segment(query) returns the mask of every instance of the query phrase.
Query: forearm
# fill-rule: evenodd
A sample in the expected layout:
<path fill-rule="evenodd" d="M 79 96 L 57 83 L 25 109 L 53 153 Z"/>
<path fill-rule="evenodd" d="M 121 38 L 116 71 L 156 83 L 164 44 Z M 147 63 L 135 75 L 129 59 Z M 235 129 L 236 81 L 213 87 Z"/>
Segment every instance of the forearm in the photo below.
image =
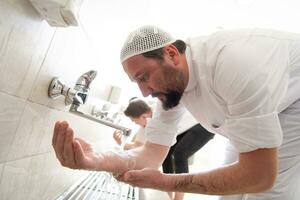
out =
<path fill-rule="evenodd" d="M 151 143 L 146 142 L 145 144 L 140 147 L 125 151 L 111 151 L 98 154 L 99 163 L 96 159 L 95 162 L 98 162 L 96 170 L 103 171 L 109 171 L 115 173 L 121 174 L 130 170 L 136 169 L 151 168 L 158 168 L 161 164 L 165 157 L 168 151 L 168 147 Z"/>
<path fill-rule="evenodd" d="M 277 170 L 277 162 L 273 159 L 264 158 L 266 160 L 260 160 L 260 158 L 252 160 L 249 159 L 244 157 L 240 157 L 240 161 L 230 165 L 210 171 L 206 172 L 190 174 L 167 175 L 167 183 L 170 183 L 168 190 L 172 191 L 176 191 L 198 193 L 205 194 L 222 195 L 226 195 L 248 193 L 255 193 L 263 191 L 270 188 L 274 182 L 276 178 Z M 261 151 L 260 154 L 264 154 Z"/>
<path fill-rule="evenodd" d="M 184 174 L 172 175 L 169 176 L 171 186 L 168 190 L 172 191 L 187 192 L 204 194 L 221 195 L 225 195 L 238 194 L 245 193 L 258 192 L 255 187 L 255 185 L 258 181 L 253 178 L 254 176 L 250 174 L 240 172 L 243 171 L 236 165 L 229 166 L 211 171 L 203 173 Z"/>
<path fill-rule="evenodd" d="M 136 164 L 135 169 L 152 168 L 159 168 L 161 165 L 168 152 L 169 148 L 165 146 L 154 144 L 147 142 L 145 144 L 141 146 L 127 151 L 128 155 L 133 159 L 134 159 Z"/>
<path fill-rule="evenodd" d="M 124 147 L 125 150 L 128 150 L 139 147 L 143 145 L 143 143 L 137 142 L 129 142 L 131 143 L 126 143 L 126 145 Z"/>

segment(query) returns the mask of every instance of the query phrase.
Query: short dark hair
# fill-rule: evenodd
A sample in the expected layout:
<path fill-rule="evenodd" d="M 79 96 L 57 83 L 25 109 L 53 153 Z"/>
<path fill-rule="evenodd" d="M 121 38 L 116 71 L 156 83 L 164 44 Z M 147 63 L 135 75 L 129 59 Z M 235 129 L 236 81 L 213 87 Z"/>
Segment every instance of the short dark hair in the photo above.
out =
<path fill-rule="evenodd" d="M 148 58 L 152 58 L 156 59 L 163 60 L 163 48 L 158 48 L 160 49 L 156 49 L 148 52 L 142 53 L 143 56 Z M 186 49 L 186 43 L 184 41 L 180 40 L 177 40 L 173 43 L 172 43 L 178 50 L 180 54 L 184 53 Z"/>
<path fill-rule="evenodd" d="M 127 107 L 124 112 L 124 114 L 128 117 L 138 118 L 139 117 L 143 114 L 151 112 L 152 110 L 148 104 L 144 101 L 140 99 L 136 98 L 131 98 Z"/>

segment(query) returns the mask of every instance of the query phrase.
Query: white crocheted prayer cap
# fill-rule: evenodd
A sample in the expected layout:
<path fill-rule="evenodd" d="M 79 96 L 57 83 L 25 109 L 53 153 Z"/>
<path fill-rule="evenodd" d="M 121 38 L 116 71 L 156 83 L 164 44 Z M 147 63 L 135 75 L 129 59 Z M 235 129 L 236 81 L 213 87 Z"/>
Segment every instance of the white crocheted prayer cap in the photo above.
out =
<path fill-rule="evenodd" d="M 157 27 L 148 25 L 147 26 L 143 26 L 135 30 L 129 34 L 123 46 L 121 51 L 120 58 L 121 62 L 122 62 L 131 57 L 147 52 L 161 48 L 168 44 L 170 44 L 176 41 L 170 34 L 163 30 Z"/>

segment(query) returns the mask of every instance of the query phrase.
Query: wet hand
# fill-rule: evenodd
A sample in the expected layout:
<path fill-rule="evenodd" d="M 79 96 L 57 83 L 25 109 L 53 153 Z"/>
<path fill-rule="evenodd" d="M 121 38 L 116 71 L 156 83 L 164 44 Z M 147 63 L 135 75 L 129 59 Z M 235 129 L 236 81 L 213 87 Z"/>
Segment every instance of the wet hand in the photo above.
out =
<path fill-rule="evenodd" d="M 114 131 L 113 136 L 114 140 L 118 143 L 117 144 L 121 145 L 122 139 L 122 132 L 120 130 L 115 130 L 117 131 Z"/>
<path fill-rule="evenodd" d="M 116 173 L 123 173 L 134 168 L 135 162 L 127 153 L 123 152 L 114 152 L 96 153 L 90 144 L 79 138 L 74 138 L 74 132 L 67 122 L 56 122 L 53 135 L 52 142 L 53 147 L 55 151 L 56 156 L 62 165 L 74 169 L 82 169 L 91 170 L 106 171 Z"/>
<path fill-rule="evenodd" d="M 74 131 L 70 128 L 68 123 L 64 121 L 65 122 L 56 122 L 53 136 L 52 141 L 52 145 L 55 151 L 56 156 L 60 162 L 62 166 L 68 167 L 74 169 L 83 169 L 94 170 L 98 165 L 97 161 L 103 159 L 102 157 L 94 152 L 92 146 L 83 140 L 79 138 L 74 138 Z"/>
<path fill-rule="evenodd" d="M 169 181 L 168 175 L 163 173 L 158 170 L 154 169 L 147 168 L 140 170 L 132 170 L 127 172 L 122 175 L 117 177 L 118 180 L 121 181 L 125 182 L 133 186 L 145 188 L 149 188 L 156 189 L 164 191 L 168 191 L 169 185 L 171 184 Z"/>

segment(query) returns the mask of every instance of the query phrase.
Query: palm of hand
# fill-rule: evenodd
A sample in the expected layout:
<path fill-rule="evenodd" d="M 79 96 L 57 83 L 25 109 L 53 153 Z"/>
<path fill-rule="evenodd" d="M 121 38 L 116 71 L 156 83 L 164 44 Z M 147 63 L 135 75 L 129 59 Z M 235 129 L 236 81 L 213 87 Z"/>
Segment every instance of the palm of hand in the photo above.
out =
<path fill-rule="evenodd" d="M 135 166 L 135 162 L 128 154 L 124 152 L 118 153 L 114 152 L 96 153 L 90 144 L 79 138 L 74 138 L 74 132 L 67 122 L 61 122 L 57 121 L 55 125 L 52 140 L 52 144 L 55 151 L 56 156 L 61 164 L 66 167 L 73 169 L 83 169 L 90 170 L 107 171 L 115 173 L 123 173 L 128 170 L 133 168 Z"/>
<path fill-rule="evenodd" d="M 133 168 L 133 167 L 135 163 L 131 163 L 131 162 L 128 158 L 127 154 L 123 152 L 119 152 L 117 153 L 115 152 L 97 153 L 93 150 L 92 145 L 79 138 L 75 138 L 80 144 L 82 148 L 84 155 L 84 159 L 83 163 L 84 163 L 86 168 L 94 170 L 102 170 L 111 172 L 116 173 L 123 173 L 128 170 Z"/>
<path fill-rule="evenodd" d="M 101 161 L 100 155 L 96 153 L 92 147 L 92 145 L 79 138 L 76 138 L 76 139 L 80 144 L 83 151 L 84 157 L 82 162 L 85 168 L 94 170 L 97 169 L 98 165 L 95 161 L 97 161 L 99 158 Z"/>
<path fill-rule="evenodd" d="M 93 151 L 92 145 L 79 138 L 76 138 L 76 139 L 80 144 L 83 150 L 84 154 L 88 157 L 93 156 L 94 153 L 95 155 L 94 149 Z"/>

